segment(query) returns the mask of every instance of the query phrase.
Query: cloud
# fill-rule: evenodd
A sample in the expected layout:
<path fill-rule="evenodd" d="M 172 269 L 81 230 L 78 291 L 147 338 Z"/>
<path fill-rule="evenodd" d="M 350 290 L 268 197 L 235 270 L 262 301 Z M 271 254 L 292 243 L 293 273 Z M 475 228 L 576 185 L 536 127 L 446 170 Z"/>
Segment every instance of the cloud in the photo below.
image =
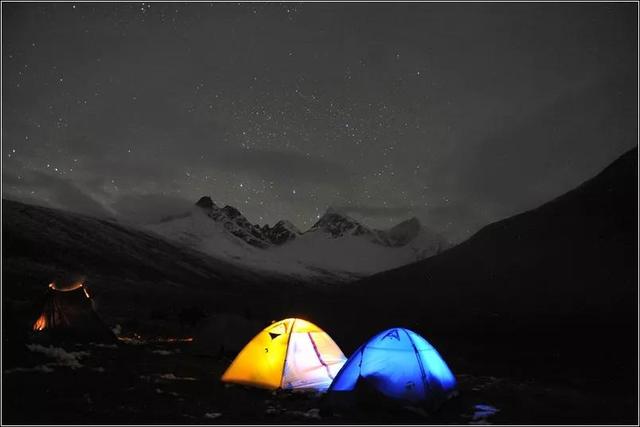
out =
<path fill-rule="evenodd" d="M 88 185 L 82 185 L 56 175 L 32 170 L 24 170 L 20 174 L 6 169 L 3 173 L 3 188 L 5 195 L 12 199 L 26 203 L 42 205 L 58 209 L 77 212 L 93 216 L 116 218 L 135 223 L 152 223 L 170 215 L 180 214 L 188 210 L 194 202 L 181 197 L 163 194 L 138 194 L 132 193 L 115 196 L 115 201 L 109 202 L 114 196 L 101 191 L 100 186 L 102 182 L 88 182 Z"/>
<path fill-rule="evenodd" d="M 249 150 L 228 150 L 222 153 L 214 160 L 217 166 L 236 171 L 245 171 L 256 175 L 266 180 L 282 183 L 304 183 L 343 185 L 351 180 L 351 176 L 347 169 L 338 163 L 329 161 L 318 157 L 308 156 L 290 151 L 253 149 Z"/>
<path fill-rule="evenodd" d="M 439 185 L 438 191 L 451 199 L 462 200 L 470 207 L 481 208 L 490 211 L 492 221 L 536 206 L 573 188 L 600 171 L 604 164 L 614 160 L 619 153 L 636 143 L 627 136 L 637 118 L 637 110 L 628 110 L 616 97 L 616 84 L 599 76 L 594 76 L 578 82 L 550 98 L 531 106 L 521 114 L 498 121 L 492 129 L 460 142 L 432 169 L 430 179 Z"/>
<path fill-rule="evenodd" d="M 117 198 L 110 206 L 117 214 L 117 215 L 125 220 L 135 223 L 144 224 L 154 223 L 168 216 L 184 213 L 188 211 L 194 202 L 180 197 L 162 194 L 126 194 Z"/>
<path fill-rule="evenodd" d="M 418 206 L 414 207 L 408 206 L 385 207 L 381 206 L 334 206 L 333 209 L 344 214 L 360 218 L 370 226 L 386 228 L 403 220 L 415 217 L 419 219 L 423 227 L 441 234 L 451 242 L 458 242 L 471 235 L 490 220 L 490 210 L 484 209 L 480 210 L 466 204 L 467 203 L 449 203 L 430 207 Z"/>
<path fill-rule="evenodd" d="M 111 216 L 112 214 L 104 205 L 83 189 L 74 183 L 57 175 L 31 170 L 26 170 L 19 175 L 5 169 L 3 176 L 3 182 L 7 192 L 14 199 L 32 203 L 36 198 L 30 194 L 33 189 L 40 194 L 37 199 L 49 206 L 63 210 L 79 212 L 84 214 L 101 217 Z"/>
<path fill-rule="evenodd" d="M 408 217 L 413 215 L 415 210 L 414 208 L 407 206 L 394 207 L 374 206 L 333 206 L 334 210 L 341 212 L 347 215 L 360 215 L 364 217 L 377 218 L 385 218 Z"/>
<path fill-rule="evenodd" d="M 455 243 L 465 239 L 477 231 L 484 225 L 490 222 L 490 216 L 487 210 L 475 208 L 465 203 L 450 203 L 426 208 L 419 216 L 423 224 L 428 224 L 429 227 L 439 232 L 447 238 L 450 242 Z"/>

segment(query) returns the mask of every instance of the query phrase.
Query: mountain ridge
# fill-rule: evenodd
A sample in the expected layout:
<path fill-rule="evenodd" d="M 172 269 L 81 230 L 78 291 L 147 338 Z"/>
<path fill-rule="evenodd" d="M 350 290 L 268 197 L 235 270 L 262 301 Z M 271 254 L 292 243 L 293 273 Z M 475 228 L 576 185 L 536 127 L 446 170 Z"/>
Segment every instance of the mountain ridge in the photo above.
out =
<path fill-rule="evenodd" d="M 359 236 L 368 236 L 376 243 L 391 246 L 403 246 L 416 237 L 422 227 L 418 218 L 412 217 L 402 221 L 388 229 L 381 230 L 368 227 L 352 217 L 332 207 L 328 207 L 324 214 L 306 231 L 301 231 L 291 221 L 284 219 L 277 221 L 272 227 L 268 224 L 262 225 L 253 224 L 236 208 L 229 205 L 219 208 L 210 196 L 202 196 L 194 205 L 213 213 L 208 215 L 217 221 L 228 219 L 233 220 L 241 227 L 246 229 L 256 238 L 275 245 L 280 245 L 303 234 L 316 231 L 323 231 L 335 238 L 348 234 Z M 167 217 L 171 219 L 181 217 L 189 213 Z M 255 246 L 266 247 L 263 243 L 259 243 Z M 222 211 L 227 218 L 223 217 L 218 211 Z M 389 232 L 393 237 L 387 236 Z M 401 238 L 398 234 L 402 234 Z"/>
<path fill-rule="evenodd" d="M 301 278 L 322 276 L 322 281 L 350 281 L 387 268 L 406 264 L 433 255 L 450 245 L 443 237 L 424 228 L 416 218 L 408 219 L 387 230 L 369 228 L 355 219 L 330 207 L 307 231 L 301 231 L 288 220 L 280 220 L 272 226 L 252 224 L 239 210 L 232 206 L 219 207 L 210 196 L 203 196 L 193 206 L 189 212 L 171 217 L 158 223 L 147 225 L 147 229 L 170 239 L 217 257 L 223 257 L 237 263 L 274 271 L 286 271 Z"/>

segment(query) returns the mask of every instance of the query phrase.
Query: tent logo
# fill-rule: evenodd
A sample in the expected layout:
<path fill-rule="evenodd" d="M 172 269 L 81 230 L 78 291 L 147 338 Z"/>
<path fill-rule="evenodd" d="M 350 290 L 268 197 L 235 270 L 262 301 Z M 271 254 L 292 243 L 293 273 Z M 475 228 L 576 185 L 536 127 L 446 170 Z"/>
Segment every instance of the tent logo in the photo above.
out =
<path fill-rule="evenodd" d="M 398 330 L 396 329 L 392 329 L 383 336 L 381 340 L 383 340 L 387 338 L 391 338 L 395 339 L 399 341 L 400 340 Z"/>
<path fill-rule="evenodd" d="M 282 335 L 287 333 L 287 328 L 286 324 L 282 323 L 279 323 L 274 326 L 271 327 L 268 331 L 269 337 L 270 335 L 271 340 L 273 340 Z"/>

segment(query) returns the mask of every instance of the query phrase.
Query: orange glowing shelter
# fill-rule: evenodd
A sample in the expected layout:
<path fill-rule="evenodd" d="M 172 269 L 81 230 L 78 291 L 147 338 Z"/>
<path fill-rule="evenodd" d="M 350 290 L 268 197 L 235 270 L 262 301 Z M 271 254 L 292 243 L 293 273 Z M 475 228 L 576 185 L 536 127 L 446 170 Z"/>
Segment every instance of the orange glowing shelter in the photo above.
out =
<path fill-rule="evenodd" d="M 93 308 L 90 295 L 82 281 L 75 280 L 69 281 L 57 280 L 49 284 L 42 310 L 32 326 L 33 331 L 39 336 L 45 336 L 57 339 L 65 339 L 95 341 L 115 341 L 115 335 L 101 320 Z"/>

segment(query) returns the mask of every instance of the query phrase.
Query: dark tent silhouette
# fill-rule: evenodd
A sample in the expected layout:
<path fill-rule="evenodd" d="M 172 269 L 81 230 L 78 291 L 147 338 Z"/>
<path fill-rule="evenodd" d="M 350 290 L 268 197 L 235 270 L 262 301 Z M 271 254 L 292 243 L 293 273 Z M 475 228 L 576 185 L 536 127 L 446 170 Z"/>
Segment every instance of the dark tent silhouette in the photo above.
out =
<path fill-rule="evenodd" d="M 49 285 L 41 313 L 31 327 L 37 336 L 50 338 L 56 340 L 91 341 L 97 342 L 116 341 L 115 335 L 101 320 L 93 308 L 90 295 L 82 281 L 74 280 L 56 280 Z"/>

